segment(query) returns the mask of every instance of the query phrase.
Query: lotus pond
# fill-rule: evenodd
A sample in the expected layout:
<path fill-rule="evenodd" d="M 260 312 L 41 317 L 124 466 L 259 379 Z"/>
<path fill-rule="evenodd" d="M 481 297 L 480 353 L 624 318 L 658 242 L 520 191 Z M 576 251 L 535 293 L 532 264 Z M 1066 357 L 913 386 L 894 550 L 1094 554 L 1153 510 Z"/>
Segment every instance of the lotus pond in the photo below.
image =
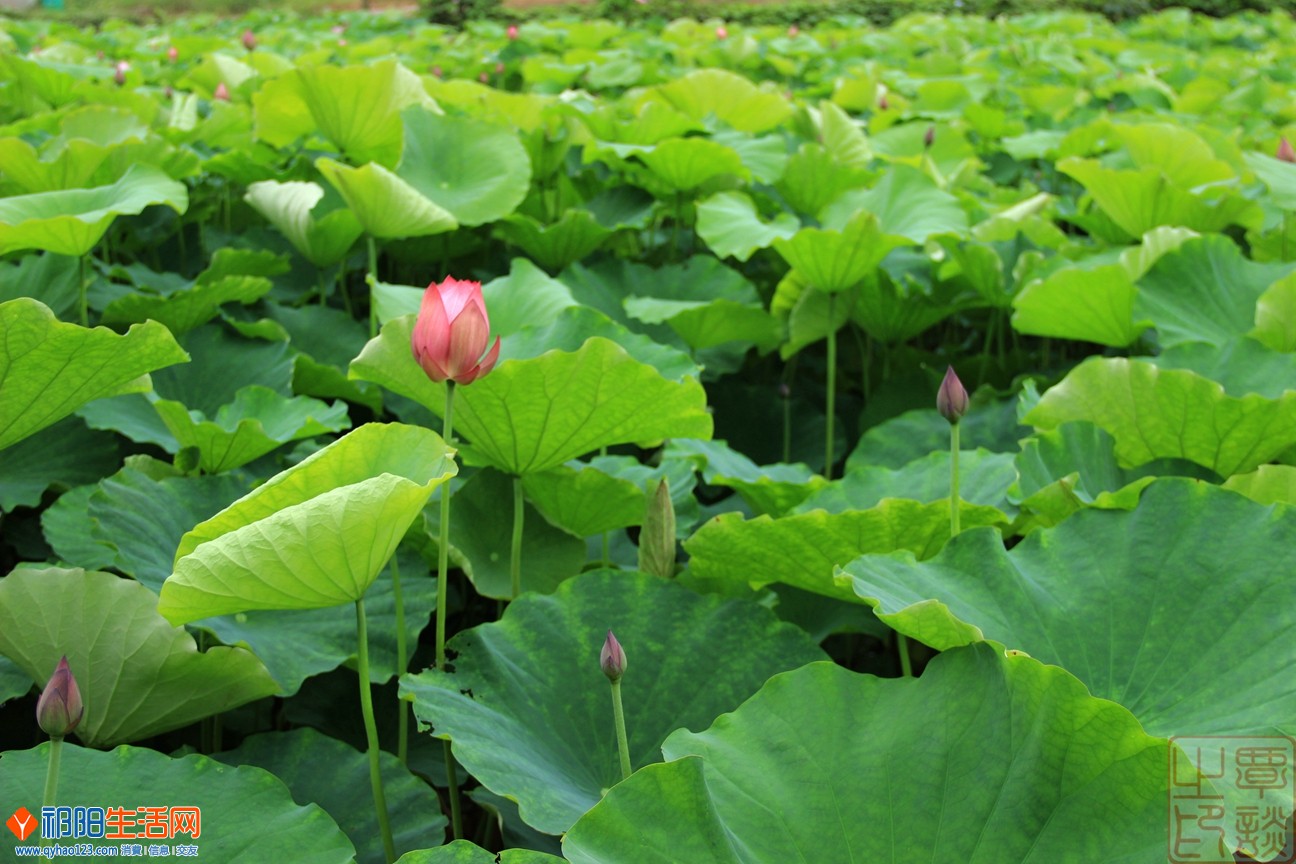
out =
<path fill-rule="evenodd" d="M 212 862 L 847 862 L 1126 862 L 1291 860 L 1296 677 L 1296 168 L 1281 143 L 1296 136 L 1296 23 L 1279 14 L 1208 21 L 1173 11 L 1119 25 L 1071 13 L 1002 20 L 909 16 L 883 31 L 846 21 L 786 32 L 680 20 L 649 32 L 604 21 L 480 24 L 458 33 L 395 17 L 197 19 L 153 28 L 111 23 L 93 32 L 32 20 L 4 22 L 0 42 L 0 569 L 0 807 L 19 847 L 156 845 Z"/>

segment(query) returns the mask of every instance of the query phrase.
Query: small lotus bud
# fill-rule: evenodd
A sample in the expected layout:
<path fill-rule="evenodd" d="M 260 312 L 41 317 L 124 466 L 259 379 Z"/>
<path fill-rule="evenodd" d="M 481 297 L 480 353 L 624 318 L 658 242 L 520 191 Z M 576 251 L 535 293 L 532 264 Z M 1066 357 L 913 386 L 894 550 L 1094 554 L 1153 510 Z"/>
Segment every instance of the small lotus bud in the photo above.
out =
<path fill-rule="evenodd" d="M 479 73 L 478 78 L 481 84 L 485 84 L 489 82 L 489 76 L 487 72 L 484 71 Z"/>
<path fill-rule="evenodd" d="M 663 477 L 649 496 L 639 540 L 638 568 L 642 572 L 668 579 L 674 577 L 676 558 L 676 517 L 667 479 Z"/>
<path fill-rule="evenodd" d="M 724 25 L 720 25 L 715 30 L 715 35 L 718 40 L 724 40 L 728 38 L 728 33 L 727 29 Z"/>
<path fill-rule="evenodd" d="M 230 97 L 229 90 L 224 82 L 220 82 L 217 86 L 212 97 L 216 100 L 230 102 Z"/>
<path fill-rule="evenodd" d="M 338 47 L 346 47 L 348 44 L 348 40 L 344 38 L 338 40 L 337 43 Z"/>
<path fill-rule="evenodd" d="M 624 651 L 611 630 L 608 630 L 607 636 L 600 654 L 600 665 L 603 672 L 611 682 L 616 682 L 622 677 L 627 667 L 627 660 Z"/>
<path fill-rule="evenodd" d="M 790 25 L 787 31 L 787 36 L 790 38 L 796 38 L 799 34 L 799 27 L 794 24 Z"/>
<path fill-rule="evenodd" d="M 885 95 L 880 97 L 878 104 L 878 109 L 881 111 L 885 111 L 889 110 L 889 103 Z"/>
<path fill-rule="evenodd" d="M 1282 161 L 1290 163 L 1296 163 L 1296 151 L 1290 142 L 1286 137 L 1282 137 L 1276 152 L 1276 158 Z"/>
<path fill-rule="evenodd" d="M 170 46 L 167 51 L 166 55 L 169 62 L 174 63 L 178 61 L 178 49 L 174 46 Z"/>
<path fill-rule="evenodd" d="M 430 73 L 435 77 L 439 79 L 445 77 L 442 68 L 438 65 L 434 65 L 430 67 Z"/>
<path fill-rule="evenodd" d="M 500 75 L 504 73 L 506 68 L 504 62 L 498 62 L 494 69 L 495 74 Z"/>
<path fill-rule="evenodd" d="M 174 93 L 172 86 L 169 82 L 164 89 L 164 94 L 165 98 L 169 101 L 173 99 Z"/>
<path fill-rule="evenodd" d="M 246 50 L 250 51 L 254 50 L 257 44 L 257 40 L 255 35 L 251 29 L 248 29 L 243 32 L 241 39 L 242 43 Z"/>
<path fill-rule="evenodd" d="M 347 30 L 346 25 L 342 24 L 336 24 L 331 27 L 331 32 L 335 35 L 342 35 Z"/>
<path fill-rule="evenodd" d="M 130 67 L 128 62 L 121 61 L 116 64 L 113 80 L 119 86 L 125 85 L 126 80 L 126 74 Z"/>
<path fill-rule="evenodd" d="M 507 38 L 511 41 L 517 40 L 519 36 L 519 30 L 517 25 L 509 25 L 506 31 Z"/>
<path fill-rule="evenodd" d="M 785 382 L 781 382 L 779 385 L 778 392 L 780 399 L 787 400 L 791 398 L 791 390 L 789 385 Z"/>
<path fill-rule="evenodd" d="M 951 424 L 957 424 L 967 411 L 969 399 L 968 394 L 952 367 L 949 366 L 938 391 L 937 400 L 937 411 Z"/>
<path fill-rule="evenodd" d="M 929 126 L 924 135 L 923 141 L 925 149 L 929 149 L 933 146 L 935 135 L 935 130 L 934 126 Z"/>
<path fill-rule="evenodd" d="M 79 689 L 69 667 L 66 656 L 62 656 L 38 700 L 37 709 L 37 719 L 41 729 L 54 738 L 62 738 L 74 730 L 82 719 L 84 708 Z"/>

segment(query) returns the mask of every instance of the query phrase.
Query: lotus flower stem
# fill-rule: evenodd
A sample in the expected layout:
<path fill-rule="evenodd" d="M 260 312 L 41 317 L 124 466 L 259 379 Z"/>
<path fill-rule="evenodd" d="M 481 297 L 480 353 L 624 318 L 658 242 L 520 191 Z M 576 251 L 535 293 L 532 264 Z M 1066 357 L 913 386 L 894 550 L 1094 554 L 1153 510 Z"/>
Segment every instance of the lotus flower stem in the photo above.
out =
<path fill-rule="evenodd" d="M 446 766 L 448 786 L 447 790 L 451 813 L 452 839 L 457 840 L 463 839 L 463 833 L 461 811 L 456 765 L 453 754 L 451 741 L 447 739 L 443 741 L 443 753 Z"/>
<path fill-rule="evenodd" d="M 386 861 L 391 864 L 397 859 L 388 813 L 380 770 L 378 737 L 374 717 L 370 684 L 367 639 L 367 624 L 364 608 L 363 598 L 355 600 L 357 627 L 357 672 L 359 680 L 360 698 L 367 743 L 371 787 L 383 842 Z"/>
<path fill-rule="evenodd" d="M 835 430 L 834 426 L 835 404 L 835 387 L 837 356 L 835 317 L 836 294 L 829 294 L 829 331 L 827 337 L 827 375 L 825 456 L 824 477 L 831 481 L 834 463 Z"/>
<path fill-rule="evenodd" d="M 614 722 L 617 737 L 620 766 L 623 780 L 629 777 L 632 772 L 628 746 L 620 688 L 620 683 L 628 665 L 625 651 L 610 629 L 600 652 L 600 668 L 611 684 Z"/>
<path fill-rule="evenodd" d="M 88 254 L 83 254 L 79 259 L 79 306 L 80 322 L 83 327 L 88 327 L 87 271 L 88 258 Z"/>
<path fill-rule="evenodd" d="M 903 677 L 908 678 L 913 677 L 907 637 L 903 634 L 896 631 L 896 646 Z"/>
<path fill-rule="evenodd" d="M 608 531 L 603 531 L 601 538 L 601 558 L 602 566 L 606 568 L 611 567 L 610 554 L 610 536 Z M 599 453 L 600 457 L 605 457 L 607 454 L 607 446 L 601 446 Z"/>
<path fill-rule="evenodd" d="M 511 544 L 510 570 L 511 584 L 511 598 L 515 599 L 521 594 L 521 554 L 524 513 L 524 506 L 521 476 L 515 476 L 513 483 L 513 493 L 514 515 Z"/>
<path fill-rule="evenodd" d="M 621 772 L 623 780 L 629 777 L 632 771 L 629 755 L 628 744 L 621 693 L 621 683 L 619 679 L 611 682 L 611 686 L 614 720 L 616 731 Z"/>
<path fill-rule="evenodd" d="M 374 338 L 377 334 L 377 313 L 374 295 L 374 289 L 377 283 L 377 256 L 376 241 L 372 235 L 367 235 L 368 265 L 368 276 L 367 281 L 370 293 L 369 316 L 369 338 Z"/>
<path fill-rule="evenodd" d="M 448 562 L 451 488 L 448 481 L 441 486 L 440 521 L 438 549 L 438 573 L 436 619 L 436 667 L 444 670 L 446 663 L 446 613 L 448 589 Z M 463 837 L 457 776 L 450 740 L 443 741 L 448 785 L 447 792 L 450 804 L 453 839 L 457 840 Z M 453 416 L 455 381 L 446 379 L 446 392 L 443 431 L 442 436 L 447 446 L 453 446 Z"/>
<path fill-rule="evenodd" d="M 406 637 L 406 623 L 398 560 L 399 556 L 399 545 L 392 557 L 390 564 L 395 610 L 397 661 L 397 677 L 407 672 L 408 660 Z M 406 765 L 408 760 L 408 728 L 409 708 L 406 703 L 398 698 L 397 702 L 398 714 L 398 731 L 397 754 L 402 765 Z"/>
<path fill-rule="evenodd" d="M 950 478 L 950 538 L 956 537 L 960 531 L 960 512 L 959 463 L 960 435 L 959 424 L 955 423 L 950 426 L 951 447 Z"/>
<path fill-rule="evenodd" d="M 1287 248 L 1288 222 L 1289 212 L 1284 209 L 1283 214 L 1281 230 L 1281 255 L 1280 260 L 1285 262 L 1287 259 Z"/>
<path fill-rule="evenodd" d="M 63 737 L 51 737 L 47 773 L 43 801 L 43 807 L 55 807 L 60 767 L 61 748 L 63 741 Z"/>
<path fill-rule="evenodd" d="M 780 384 L 779 392 L 782 404 L 783 425 L 782 434 L 782 462 L 791 463 L 792 416 L 791 412 L 790 389 L 786 382 Z"/>

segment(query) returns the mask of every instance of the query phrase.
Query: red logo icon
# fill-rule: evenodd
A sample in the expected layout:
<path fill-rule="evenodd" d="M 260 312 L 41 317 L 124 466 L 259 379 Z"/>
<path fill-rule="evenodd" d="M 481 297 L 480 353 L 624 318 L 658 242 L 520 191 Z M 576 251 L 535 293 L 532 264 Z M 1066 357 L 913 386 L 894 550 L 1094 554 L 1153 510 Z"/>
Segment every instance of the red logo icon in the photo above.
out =
<path fill-rule="evenodd" d="M 20 807 L 16 812 L 9 817 L 5 824 L 21 842 L 29 836 L 36 826 L 36 821 L 33 815 L 24 807 Z"/>

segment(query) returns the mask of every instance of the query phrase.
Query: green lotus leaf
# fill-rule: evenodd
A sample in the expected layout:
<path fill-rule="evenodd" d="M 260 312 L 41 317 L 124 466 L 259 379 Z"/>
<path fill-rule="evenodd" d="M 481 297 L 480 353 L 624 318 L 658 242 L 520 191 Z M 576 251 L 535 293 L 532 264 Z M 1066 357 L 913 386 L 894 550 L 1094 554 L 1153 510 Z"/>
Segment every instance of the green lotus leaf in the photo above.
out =
<path fill-rule="evenodd" d="M 1048 390 L 1022 421 L 1047 431 L 1070 421 L 1085 420 L 1107 431 L 1116 441 L 1116 454 L 1121 466 L 1136 466 L 1159 459 L 1185 459 L 1210 469 L 1222 477 L 1248 472 L 1269 461 L 1296 442 L 1296 392 L 1289 392 L 1274 400 L 1254 393 L 1240 397 L 1228 396 L 1223 385 L 1188 370 L 1164 369 L 1144 360 L 1094 357 L 1079 364 L 1056 386 Z"/>
<path fill-rule="evenodd" d="M 71 487 L 94 482 L 106 474 L 110 474 L 121 464 L 122 456 L 117 436 L 91 430 L 79 418 L 69 417 L 49 427 L 39 436 L 30 436 L 0 452 L 0 512 L 8 512 L 19 506 L 39 507 L 44 492 L 52 486 Z"/>
<path fill-rule="evenodd" d="M 1273 634 L 1287 624 L 1296 605 L 1296 589 L 1285 576 L 1296 530 L 1296 514 L 1284 507 L 1267 507 L 1209 484 L 1173 478 L 1153 482 L 1133 511 L 1084 511 L 1006 551 L 994 533 L 980 530 L 962 535 L 934 560 L 919 564 L 910 556 L 864 557 L 846 566 L 841 577 L 894 629 L 941 650 L 985 637 L 1071 671 L 1096 695 L 1125 705 L 1153 735 L 1291 735 L 1296 693 L 1284 673 L 1296 666 L 1296 650 Z M 1221 789 L 1236 788 L 1237 778 L 1214 779 Z"/>
<path fill-rule="evenodd" d="M 897 470 L 936 451 L 948 450 L 949 444 L 949 424 L 934 407 L 912 410 L 891 418 L 868 430 L 848 457 L 846 471 L 875 466 Z M 1031 428 L 1018 424 L 1018 400 L 993 401 L 985 398 L 986 390 L 972 394 L 969 411 L 960 422 L 960 448 L 975 449 L 983 448 L 992 452 L 1017 452 L 1020 448 L 1019 441 L 1030 434 Z"/>
<path fill-rule="evenodd" d="M 0 329 L 5 333 L 5 350 L 0 353 L 0 433 L 0 450 L 69 415 L 86 402 L 111 395 L 146 392 L 150 386 L 147 372 L 186 361 L 188 357 L 164 326 L 151 321 L 133 327 L 123 336 L 102 328 L 89 329 L 58 321 L 47 307 L 34 300 L 22 298 L 0 304 Z"/>
<path fill-rule="evenodd" d="M 859 211 L 875 214 L 883 234 L 922 243 L 931 235 L 946 233 L 967 234 L 968 218 L 955 197 L 937 187 L 924 172 L 902 165 L 895 165 L 888 169 L 872 188 L 847 190 L 825 207 L 820 215 L 824 227 L 842 230 Z"/>
<path fill-rule="evenodd" d="M 905 499 L 888 499 L 870 510 L 830 513 L 820 510 L 773 519 L 766 515 L 745 521 L 739 513 L 724 513 L 709 521 L 684 543 L 693 576 L 704 584 L 749 586 L 754 589 L 777 582 L 835 598 L 858 602 L 850 588 L 833 582 L 833 570 L 863 554 L 907 550 L 924 559 L 936 554 L 950 537 L 950 509 L 948 499 L 925 504 Z M 1006 524 L 1006 516 L 996 508 L 960 503 L 962 528 Z"/>
<path fill-rule="evenodd" d="M 85 255 L 97 244 L 113 221 L 120 215 L 138 214 L 150 205 L 167 205 L 180 214 L 188 209 L 188 194 L 185 185 L 172 179 L 158 167 L 137 163 L 113 184 L 86 189 L 72 189 L 13 196 L 0 200 L 0 254 L 25 249 L 39 249 L 52 253 L 75 256 Z"/>
<path fill-rule="evenodd" d="M 73 315 L 79 301 L 80 259 L 62 255 L 33 253 L 23 256 L 12 263 L 0 262 L 0 303 L 23 297 L 33 297 L 51 309 L 57 318 L 67 318 Z"/>
<path fill-rule="evenodd" d="M 693 72 L 658 88 L 653 92 L 687 117 L 701 121 L 711 114 L 736 130 L 752 133 L 764 132 L 781 124 L 792 112 L 792 106 L 776 91 L 759 87 L 740 75 L 721 69 L 706 69 Z"/>
<path fill-rule="evenodd" d="M 846 190 L 865 186 L 872 175 L 863 167 L 840 163 L 830 155 L 824 146 L 815 142 L 805 142 L 790 157 L 775 188 L 795 211 L 809 215 L 818 214 Z"/>
<path fill-rule="evenodd" d="M 455 229 L 459 224 L 451 213 L 432 201 L 391 171 L 376 162 L 354 168 L 328 158 L 320 158 L 315 163 L 318 170 L 338 191 L 365 231 L 374 237 L 384 239 L 434 235 Z"/>
<path fill-rule="evenodd" d="M 289 240 L 295 249 L 317 267 L 329 267 L 343 260 L 364 230 L 354 214 L 343 206 L 340 196 L 328 194 L 318 183 L 298 181 L 281 182 L 269 180 L 250 184 L 244 197 L 246 201 Z"/>
<path fill-rule="evenodd" d="M 1296 352 L 1296 272 L 1277 280 L 1261 294 L 1256 303 L 1255 327 L 1247 334 L 1273 350 L 1288 353 Z"/>
<path fill-rule="evenodd" d="M 659 760 L 663 740 L 676 728 L 704 726 L 755 693 L 770 675 L 824 657 L 806 634 L 754 603 L 701 596 L 672 582 L 638 573 L 605 570 L 587 573 L 565 582 L 552 596 L 528 594 L 510 604 L 501 620 L 461 632 L 448 646 L 456 652 L 452 671 L 432 670 L 402 678 L 402 697 L 413 700 L 416 717 L 432 726 L 433 735 L 452 740 L 456 756 L 473 775 L 494 792 L 517 800 L 523 820 L 542 831 L 556 835 L 567 829 L 621 778 L 607 682 L 598 664 L 598 653 L 610 627 L 630 658 L 622 686 L 631 763 L 636 769 Z M 521 689 L 514 684 L 520 677 L 533 683 Z"/>
<path fill-rule="evenodd" d="M 1136 125 L 1113 125 L 1112 130 L 1123 146 L 1135 167 L 1155 167 L 1176 185 L 1186 189 L 1205 186 L 1233 179 L 1236 175 L 1232 167 L 1226 162 L 1218 158 L 1207 141 L 1189 128 L 1169 123 L 1149 123 Z"/>
<path fill-rule="evenodd" d="M 267 388 L 253 385 L 240 390 L 233 401 L 221 407 L 212 419 L 207 419 L 199 412 L 193 412 L 177 401 L 161 399 L 154 402 L 154 407 L 180 446 L 198 448 L 200 470 L 212 474 L 238 467 L 269 452 L 290 441 L 317 436 L 350 428 L 346 404 L 339 401 L 330 405 L 309 397 L 285 397 Z"/>
<path fill-rule="evenodd" d="M 1243 153 L 1246 164 L 1267 187 L 1274 205 L 1284 210 L 1296 210 L 1296 166 L 1269 155 L 1255 152 Z"/>
<path fill-rule="evenodd" d="M 577 537 L 583 538 L 642 523 L 646 504 L 646 491 L 630 481 L 606 473 L 593 465 L 577 462 L 570 462 L 545 471 L 526 475 L 522 480 L 526 497 L 544 516 L 547 521 Z"/>
<path fill-rule="evenodd" d="M 750 173 L 735 150 L 719 143 L 703 138 L 692 137 L 667 139 L 636 155 L 651 171 L 671 189 L 677 192 L 690 191 L 716 178 L 724 176 L 734 176 L 745 179 L 749 177 Z"/>
<path fill-rule="evenodd" d="M 838 293 L 856 286 L 875 271 L 889 251 L 909 242 L 904 238 L 883 234 L 876 215 L 861 211 L 852 217 L 839 229 L 804 228 L 788 239 L 774 239 L 774 247 L 806 283 L 823 293 Z"/>
<path fill-rule="evenodd" d="M 157 597 L 142 584 L 106 573 L 53 569 L 18 569 L 0 581 L 0 651 L 43 687 L 64 654 L 79 683 L 86 714 L 74 734 L 89 746 L 102 747 L 148 738 L 278 692 L 277 686 L 257 657 L 242 648 L 215 647 L 199 653 L 192 636 L 157 613 Z"/>
<path fill-rule="evenodd" d="M 770 247 L 777 238 L 791 238 L 801 226 L 793 214 L 780 213 L 769 224 L 761 220 L 750 197 L 743 192 L 723 191 L 697 202 L 697 234 L 720 259 L 731 256 L 740 261 L 747 261 L 756 250 Z"/>
<path fill-rule="evenodd" d="M 1296 375 L 1296 355 L 1276 352 L 1252 339 L 1244 337 L 1232 337 L 1216 343 L 1196 342 L 1185 342 L 1166 349 L 1152 360 L 1161 370 L 1182 369 L 1191 371 L 1222 385 L 1226 394 L 1236 397 L 1258 394 L 1269 399 L 1281 399 L 1292 387 L 1292 382 Z"/>
<path fill-rule="evenodd" d="M 560 864 L 564 859 L 541 852 L 517 848 L 506 849 L 497 854 L 485 850 L 466 840 L 457 840 L 445 846 L 408 852 L 399 858 L 396 864 Z"/>
<path fill-rule="evenodd" d="M 875 157 L 862 128 L 841 108 L 829 100 L 819 102 L 819 123 L 822 142 L 828 155 L 838 163 L 854 168 L 867 168 Z"/>
<path fill-rule="evenodd" d="M 28 693 L 33 687 L 32 678 L 25 673 L 6 657 L 0 655 L 0 706 L 12 699 L 18 698 Z"/>
<path fill-rule="evenodd" d="M 259 609 L 315 609 L 361 600 L 436 486 L 455 474 L 456 467 L 441 437 L 425 429 L 397 424 L 366 424 L 283 472 L 185 535 L 176 552 L 176 571 L 162 587 L 158 610 L 178 624 L 216 615 Z"/>
<path fill-rule="evenodd" d="M 904 498 L 926 503 L 947 499 L 950 494 L 950 455 L 948 450 L 937 450 L 896 470 L 880 466 L 852 467 L 839 479 L 826 484 L 797 505 L 792 512 L 806 512 L 819 508 L 834 513 L 873 508 L 886 498 Z M 959 452 L 960 499 L 970 504 L 1007 509 L 1007 492 L 1017 478 L 1013 455 L 978 449 Z"/>
<path fill-rule="evenodd" d="M 647 767 L 614 788 L 566 836 L 562 852 L 574 864 L 632 860 L 641 864 L 777 864 L 789 861 L 861 861 L 1020 862 L 1053 860 L 1152 861 L 1165 856 L 1168 742 L 1147 735 L 1124 708 L 1090 696 L 1069 672 L 983 644 L 942 653 L 917 680 L 880 679 L 821 662 L 772 678 L 756 696 L 703 732 L 678 731 L 662 747 L 667 763 Z"/>
<path fill-rule="evenodd" d="M 139 293 L 128 294 L 109 303 L 105 309 L 101 320 L 106 325 L 130 324 L 150 320 L 159 321 L 178 337 L 214 318 L 224 304 L 235 302 L 245 306 L 254 303 L 271 291 L 273 284 L 269 279 L 258 276 L 235 275 L 208 280 L 198 280 L 190 287 L 162 296 Z"/>
<path fill-rule="evenodd" d="M 197 846 L 199 857 L 235 864 L 255 864 L 268 860 L 308 860 L 322 864 L 348 864 L 356 859 L 351 841 L 318 805 L 297 805 L 283 782 L 264 770 L 250 766 L 235 768 L 196 753 L 176 759 L 150 749 L 123 746 L 107 753 L 64 744 L 62 749 L 58 801 L 59 806 L 122 808 L 131 816 L 139 806 L 194 807 L 200 811 L 197 838 L 177 832 L 174 843 Z M 0 754 L 0 792 L 7 800 L 41 802 L 49 759 L 48 742 L 30 750 Z M 104 848 L 104 852 L 121 852 L 122 840 L 79 838 L 75 843 Z M 144 841 L 143 816 L 123 831 L 133 832 L 146 847 L 158 841 Z"/>
<path fill-rule="evenodd" d="M 42 534 L 46 542 L 58 557 L 58 561 L 72 567 L 77 567 L 87 570 L 105 570 L 114 566 L 116 551 L 114 547 L 94 536 L 91 530 L 95 523 L 89 518 L 86 511 L 91 497 L 98 489 L 98 484 L 89 484 L 66 491 L 40 515 Z"/>
<path fill-rule="evenodd" d="M 588 256 L 601 246 L 614 232 L 600 224 L 588 210 L 570 209 L 564 212 L 558 221 L 550 225 L 545 225 L 525 214 L 513 213 L 496 224 L 496 231 L 506 241 L 519 247 L 545 269 L 556 272 Z"/>
<path fill-rule="evenodd" d="M 0 65 L 7 73 L 6 78 L 15 82 L 18 88 L 31 94 L 39 100 L 56 108 L 79 99 L 84 76 L 75 74 L 69 69 L 55 67 L 49 63 L 27 58 L 15 53 L 0 54 Z"/>
<path fill-rule="evenodd" d="M 691 439 L 675 439 L 668 444 L 667 453 L 691 459 L 697 463 L 707 484 L 734 489 L 756 515 L 782 516 L 806 498 L 824 487 L 827 481 L 802 463 L 759 465 L 743 454 L 731 448 L 723 441 L 702 441 Z"/>
<path fill-rule="evenodd" d="M 710 437 L 713 422 L 705 409 L 705 393 L 697 380 L 670 381 L 605 337 L 593 337 L 574 351 L 552 351 L 527 359 L 503 361 L 487 376 L 455 391 L 455 431 L 471 441 L 474 456 L 503 471 L 518 475 L 546 470 L 600 448 L 622 443 L 648 442 L 668 437 Z M 444 410 L 444 384 L 433 384 L 414 363 L 409 348 L 413 319 L 408 317 L 389 322 L 352 364 L 352 374 L 415 400 L 439 416 Z"/>
<path fill-rule="evenodd" d="M 356 860 L 362 864 L 386 864 L 380 827 L 373 804 L 359 799 L 354 790 L 369 788 L 369 765 L 365 754 L 343 742 L 307 728 L 278 732 L 262 733 L 248 737 L 236 748 L 212 757 L 230 766 L 250 765 L 271 773 L 286 784 L 296 801 L 319 805 L 343 830 L 356 848 Z M 447 825 L 434 790 L 414 775 L 390 753 L 379 752 L 380 767 L 394 844 L 398 853 L 414 849 L 440 838 Z"/>
<path fill-rule="evenodd" d="M 1260 465 L 1256 471 L 1232 476 L 1222 484 L 1223 488 L 1232 490 L 1264 505 L 1277 503 L 1296 504 L 1296 465 Z"/>
<path fill-rule="evenodd" d="M 648 324 L 667 323 L 692 350 L 699 350 L 735 342 L 753 345 L 763 351 L 773 350 L 783 338 L 783 328 L 766 310 L 757 305 L 750 305 L 725 299 L 708 301 L 670 300 L 656 298 L 632 297 L 625 301 L 626 312 L 633 318 Z"/>

